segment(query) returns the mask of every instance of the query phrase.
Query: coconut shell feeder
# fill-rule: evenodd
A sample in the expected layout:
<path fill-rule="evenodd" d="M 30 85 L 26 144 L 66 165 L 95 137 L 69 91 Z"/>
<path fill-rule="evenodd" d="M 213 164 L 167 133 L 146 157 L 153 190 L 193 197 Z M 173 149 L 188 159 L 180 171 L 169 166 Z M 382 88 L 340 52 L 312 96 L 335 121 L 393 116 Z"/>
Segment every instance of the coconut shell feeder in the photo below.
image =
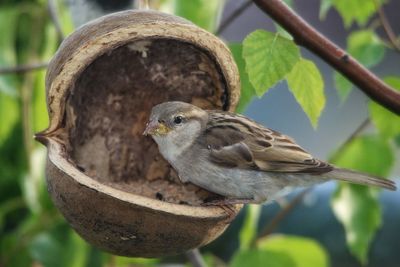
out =
<path fill-rule="evenodd" d="M 239 98 L 239 75 L 230 51 L 217 37 L 179 17 L 153 11 L 136 10 L 116 13 L 95 20 L 78 29 L 64 41 L 49 65 L 46 80 L 46 92 L 50 123 L 48 128 L 37 135 L 37 139 L 46 145 L 48 149 L 46 176 L 49 191 L 55 204 L 73 228 L 88 242 L 111 253 L 127 256 L 154 257 L 181 253 L 187 250 L 207 244 L 219 236 L 227 227 L 231 218 L 221 207 L 203 207 L 202 203 L 215 195 L 190 184 L 182 184 L 174 171 L 159 153 L 156 144 L 148 137 L 142 136 L 151 108 L 156 104 L 170 100 L 178 100 L 192 103 L 206 109 L 234 110 Z M 241 206 L 235 206 L 233 211 L 238 212 Z"/>

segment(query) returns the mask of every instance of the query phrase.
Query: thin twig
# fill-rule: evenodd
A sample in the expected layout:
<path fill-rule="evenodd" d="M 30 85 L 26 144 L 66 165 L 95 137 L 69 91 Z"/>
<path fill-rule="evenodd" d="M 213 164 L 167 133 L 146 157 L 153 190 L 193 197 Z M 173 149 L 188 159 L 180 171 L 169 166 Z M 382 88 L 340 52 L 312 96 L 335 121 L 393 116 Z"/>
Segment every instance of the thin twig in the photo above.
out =
<path fill-rule="evenodd" d="M 393 47 L 397 52 L 400 52 L 400 44 L 397 39 L 395 34 L 387 18 L 382 6 L 377 0 L 373 0 L 377 9 L 380 22 L 381 22 L 381 26 L 383 27 L 384 31 Z"/>
<path fill-rule="evenodd" d="M 284 208 L 279 211 L 263 229 L 257 238 L 258 239 L 254 239 L 251 246 L 254 247 L 257 241 L 258 240 L 272 233 L 283 219 L 298 205 L 307 194 L 311 191 L 312 187 L 310 187 L 305 189 L 301 192 L 288 203 Z"/>
<path fill-rule="evenodd" d="M 363 131 L 368 127 L 371 121 L 370 120 L 368 116 L 367 118 L 362 121 L 362 122 L 348 138 L 343 142 L 330 159 L 331 162 L 333 162 L 337 161 L 338 158 L 341 153 L 346 146 L 350 143 Z"/>
<path fill-rule="evenodd" d="M 369 23 L 368 29 L 372 31 L 376 31 L 377 29 L 378 28 L 382 26 L 382 23 L 380 19 L 378 18 L 377 18 L 373 20 Z M 396 50 L 396 49 L 393 44 L 389 40 L 379 36 L 381 41 L 382 42 L 384 46 L 397 52 L 400 52 L 400 51 Z"/>
<path fill-rule="evenodd" d="M 385 83 L 357 61 L 311 26 L 286 5 L 282 0 L 252 0 L 256 5 L 293 36 L 296 43 L 306 48 L 318 56 L 329 64 L 346 77 L 361 90 L 376 102 L 395 113 L 400 115 L 400 93 Z"/>
<path fill-rule="evenodd" d="M 374 19 L 369 23 L 368 28 L 369 30 L 374 31 L 381 26 L 381 24 L 380 20 L 376 18 L 377 19 Z"/>
<path fill-rule="evenodd" d="M 194 249 L 187 251 L 185 254 L 186 256 L 189 260 L 192 263 L 193 267 L 206 267 L 205 261 L 204 260 L 199 250 L 200 249 Z"/>
<path fill-rule="evenodd" d="M 61 24 L 57 10 L 57 4 L 55 0 L 48 0 L 48 6 L 47 4 L 49 14 L 52 21 L 56 30 L 58 38 L 60 42 L 63 40 L 64 40 L 65 36 L 63 32 Z"/>
<path fill-rule="evenodd" d="M 220 24 L 220 25 L 216 31 L 215 35 L 220 35 L 233 21 L 237 18 L 246 10 L 253 4 L 253 2 L 249 0 L 246 0 L 243 4 L 236 9 L 236 10 L 223 21 Z"/>
<path fill-rule="evenodd" d="M 35 63 L 23 65 L 20 65 L 12 67 L 0 67 L 0 75 L 9 74 L 18 74 L 27 72 L 32 71 L 39 70 L 47 67 L 49 63 L 47 62 L 42 62 L 40 63 Z"/>

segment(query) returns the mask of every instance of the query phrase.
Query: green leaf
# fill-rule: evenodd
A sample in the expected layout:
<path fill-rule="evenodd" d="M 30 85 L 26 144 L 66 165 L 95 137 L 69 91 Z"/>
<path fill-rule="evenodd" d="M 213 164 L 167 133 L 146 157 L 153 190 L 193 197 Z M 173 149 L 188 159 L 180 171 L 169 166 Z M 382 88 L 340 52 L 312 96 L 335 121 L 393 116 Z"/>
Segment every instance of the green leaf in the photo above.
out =
<path fill-rule="evenodd" d="M 16 47 L 16 54 L 18 63 L 21 64 L 31 62 L 36 59 L 39 50 L 44 41 L 43 36 L 44 25 L 48 22 L 46 18 L 47 13 L 45 9 L 39 4 L 34 2 L 29 2 L 24 5 L 20 7 L 22 11 L 20 12 L 22 13 L 18 18 L 16 28 L 17 33 L 16 40 L 18 44 Z"/>
<path fill-rule="evenodd" d="M 308 267 L 312 266 L 319 267 L 325 267 L 329 266 L 329 262 L 328 255 L 324 248 L 318 243 L 313 239 L 296 236 L 284 235 L 276 235 L 269 237 L 265 238 L 259 241 L 257 247 L 262 250 L 266 250 L 270 252 L 283 253 L 289 256 L 291 260 L 295 262 L 295 267 Z"/>
<path fill-rule="evenodd" d="M 16 53 L 15 49 L 16 29 L 16 24 L 17 18 L 19 14 L 16 9 L 4 8 L 0 10 L 0 31 L 2 36 L 0 39 L 0 67 L 11 67 L 16 65 Z M 9 75 L 0 75 L 0 94 L 4 93 L 10 96 L 17 96 L 17 91 L 15 87 L 17 86 L 17 80 L 16 75 L 7 74 Z"/>
<path fill-rule="evenodd" d="M 370 244 L 374 237 L 375 233 L 379 228 L 381 224 L 381 210 L 377 196 L 373 193 L 371 189 L 357 185 L 347 184 L 341 184 L 333 195 L 332 200 L 332 206 L 334 213 L 337 218 L 344 226 L 346 233 L 346 240 L 351 253 L 364 265 L 367 263 L 367 255 Z"/>
<path fill-rule="evenodd" d="M 40 202 L 40 193 L 48 193 L 44 190 L 45 186 L 45 173 L 44 169 L 46 160 L 46 148 L 37 146 L 36 150 L 35 148 L 30 155 L 29 162 L 30 167 L 29 169 L 29 173 L 25 175 L 23 181 L 22 185 L 23 193 L 24 198 L 32 213 L 38 214 L 42 210 L 42 206 Z"/>
<path fill-rule="evenodd" d="M 346 184 L 341 184 L 333 196 L 331 204 L 335 215 L 345 228 L 346 234 L 346 238 L 350 251 L 358 260 L 364 264 L 367 262 L 367 255 L 370 244 L 377 230 L 381 224 L 381 212 L 376 189 L 366 187 L 358 185 Z M 356 139 L 344 148 L 335 162 L 338 166 L 357 170 L 379 176 L 387 176 L 393 164 L 394 160 L 393 152 L 387 142 L 379 137 L 375 136 L 367 136 L 365 137 L 360 137 Z"/>
<path fill-rule="evenodd" d="M 253 250 L 243 250 L 245 251 L 240 250 L 235 254 L 229 266 L 232 267 L 241 267 L 245 266 L 258 267 L 266 267 L 264 266 L 273 267 L 296 267 L 295 263 L 290 257 L 290 256 L 284 253 L 265 250 L 251 249 Z"/>
<path fill-rule="evenodd" d="M 348 79 L 341 74 L 337 72 L 334 72 L 334 81 L 335 87 L 337 91 L 341 103 L 344 103 L 346 100 L 352 89 L 353 85 Z"/>
<path fill-rule="evenodd" d="M 245 64 L 244 60 L 242 56 L 242 44 L 232 43 L 228 45 L 237 64 L 240 76 L 241 84 L 241 92 L 240 99 L 238 105 L 236 109 L 236 112 L 240 113 L 244 112 L 247 106 L 252 100 L 255 95 L 256 95 L 255 91 L 253 87 L 249 81 L 248 76 L 245 69 Z"/>
<path fill-rule="evenodd" d="M 323 267 L 329 266 L 328 256 L 324 249 L 316 242 L 311 239 L 301 237 L 282 235 L 278 235 L 274 236 L 270 236 L 262 239 L 257 242 L 257 249 L 251 249 L 239 250 L 234 256 L 230 266 L 236 267 L 237 266 L 247 266 L 262 267 L 266 266 L 271 267 L 277 266 L 294 267 L 306 267 L 310 266 Z"/>
<path fill-rule="evenodd" d="M 27 166 L 26 157 L 24 148 L 21 144 L 23 143 L 23 133 L 21 123 L 17 122 L 10 132 L 7 137 L 0 146 L 0 160 L 1 164 L 0 171 L 0 202 L 12 198 L 17 197 L 21 197 L 20 178 L 25 174 Z"/>
<path fill-rule="evenodd" d="M 2 266 L 23 267 L 29 266 L 33 266 L 32 260 L 26 247 L 21 246 L 21 239 L 14 232 L 10 232 L 5 234 L 2 233 L 0 240 L 0 261 Z"/>
<path fill-rule="evenodd" d="M 293 94 L 298 102 L 305 112 L 310 120 L 314 128 L 318 125 L 318 120 L 325 105 L 324 84 L 323 79 L 317 67 L 312 61 L 301 59 L 297 63 L 292 70 L 287 76 L 287 80 L 290 90 Z"/>
<path fill-rule="evenodd" d="M 400 91 L 400 77 L 398 76 L 388 76 L 384 78 L 384 81 L 395 89 Z"/>
<path fill-rule="evenodd" d="M 381 136 L 388 139 L 393 138 L 398 135 L 400 135 L 400 116 L 393 113 L 375 102 L 370 101 L 369 106 L 369 110 L 372 121 L 378 130 Z M 391 86 L 399 91 L 400 91 L 400 77 L 390 76 L 392 77 L 387 77 L 383 80 Z"/>
<path fill-rule="evenodd" d="M 0 127 L 0 145 L 8 137 L 19 118 L 19 103 L 17 89 L 16 91 L 17 81 L 15 75 L 0 75 L 0 116 L 1 120 Z M 16 23 L 19 12 L 14 8 L 2 8 L 0 11 L 0 30 L 1 34 L 0 43 L 0 67 L 9 66 L 16 66 L 15 40 L 16 36 Z"/>
<path fill-rule="evenodd" d="M 342 17 L 346 28 L 350 27 L 353 22 L 357 22 L 360 26 L 364 26 L 372 15 L 376 12 L 376 7 L 373 0 L 368 1 L 362 0 L 332 0 L 332 5 L 335 7 Z"/>
<path fill-rule="evenodd" d="M 1 119 L 0 128 L 0 145 L 2 144 L 4 140 L 6 140 L 8 136 L 12 131 L 15 125 L 18 121 L 20 116 L 19 103 L 17 98 L 12 96 L 7 95 L 1 92 L 0 93 L 0 115 Z"/>
<path fill-rule="evenodd" d="M 357 138 L 344 148 L 336 159 L 334 163 L 341 167 L 352 169 L 372 174 L 378 176 L 386 177 L 389 173 L 394 161 L 393 151 L 391 149 L 387 141 L 377 136 L 365 136 Z"/>
<path fill-rule="evenodd" d="M 45 266 L 45 267 L 65 265 L 64 259 L 62 256 L 63 248 L 63 244 L 54 239 L 51 235 L 44 233 L 37 236 L 32 243 L 31 250 L 31 254 L 33 258 Z"/>
<path fill-rule="evenodd" d="M 203 252 L 202 254 L 205 262 L 205 266 L 212 266 L 219 267 L 226 266 L 226 263 L 212 253 L 210 252 Z M 159 262 L 156 266 L 160 266 Z M 190 264 L 189 266 L 191 266 L 196 267 Z"/>
<path fill-rule="evenodd" d="M 400 135 L 397 135 L 394 139 L 394 141 L 398 148 L 399 147 L 400 149 Z"/>
<path fill-rule="evenodd" d="M 45 70 L 39 71 L 35 74 L 35 83 L 32 102 L 33 124 L 33 131 L 38 132 L 44 130 L 48 125 L 49 119 L 46 104 L 46 93 L 44 85 L 45 83 Z"/>
<path fill-rule="evenodd" d="M 372 67 L 379 63 L 383 58 L 385 54 L 385 47 L 380 39 L 373 31 L 369 30 L 362 30 L 360 31 L 352 32 L 348 37 L 348 43 L 347 45 L 349 53 L 367 67 Z"/>
<path fill-rule="evenodd" d="M 243 42 L 243 54 L 246 64 L 246 68 L 251 84 L 253 85 L 258 96 L 261 96 L 269 90 L 274 85 L 285 77 L 293 68 L 300 58 L 300 53 L 299 49 L 294 42 L 277 34 L 261 30 L 256 30 L 248 35 Z"/>
<path fill-rule="evenodd" d="M 224 6 L 225 1 L 223 0 L 212 1 L 206 0 L 193 0 L 189 1 L 185 0 L 173 0 L 171 1 L 166 1 L 161 8 L 162 11 L 172 11 L 176 15 L 183 17 L 191 21 L 202 28 L 207 30 L 211 32 L 215 32 L 217 26 L 218 26 L 222 10 Z"/>
<path fill-rule="evenodd" d="M 33 93 L 32 111 L 33 115 L 33 131 L 36 132 L 41 131 L 47 127 L 49 118 L 46 106 L 45 83 L 45 77 L 46 73 L 45 70 L 35 72 L 35 83 Z M 45 28 L 44 45 L 41 57 L 41 61 L 47 61 L 55 52 L 58 46 L 57 37 L 56 31 L 52 25 L 47 25 Z"/>
<path fill-rule="evenodd" d="M 66 262 L 67 262 L 69 267 L 78 267 L 85 266 L 88 261 L 88 257 L 90 252 L 90 248 L 88 244 L 75 232 L 70 230 L 70 234 L 67 251 L 72 255 Z"/>
<path fill-rule="evenodd" d="M 329 10 L 332 6 L 332 0 L 321 0 L 319 15 L 320 20 L 324 20 L 326 17 L 326 15 Z"/>
<path fill-rule="evenodd" d="M 103 263 L 107 260 L 105 259 L 111 254 L 107 254 L 103 252 L 99 249 L 95 247 L 91 246 L 90 249 L 90 251 L 88 253 L 88 258 L 86 263 L 86 267 L 90 267 L 107 266 L 107 265 Z"/>
<path fill-rule="evenodd" d="M 249 249 L 251 244 L 256 237 L 257 233 L 257 230 L 258 222 L 261 210 L 261 206 L 259 205 L 247 205 L 246 208 L 246 215 L 245 220 L 239 234 L 240 244 L 240 249 L 244 250 Z"/>

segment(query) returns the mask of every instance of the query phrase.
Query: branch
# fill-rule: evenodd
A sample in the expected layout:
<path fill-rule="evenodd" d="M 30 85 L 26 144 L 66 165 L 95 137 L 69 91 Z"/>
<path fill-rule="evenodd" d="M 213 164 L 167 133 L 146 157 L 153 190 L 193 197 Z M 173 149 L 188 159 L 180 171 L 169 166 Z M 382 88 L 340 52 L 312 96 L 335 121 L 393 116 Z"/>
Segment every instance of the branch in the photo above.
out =
<path fill-rule="evenodd" d="M 386 16 L 382 6 L 379 4 L 377 0 L 373 0 L 377 9 L 380 22 L 384 30 L 384 31 L 388 38 L 393 48 L 394 49 L 398 52 L 400 52 L 400 45 L 392 28 Z"/>
<path fill-rule="evenodd" d="M 219 27 L 214 34 L 219 35 L 237 18 L 246 10 L 251 6 L 253 2 L 249 0 L 247 0 L 240 6 L 230 15 L 223 21 L 221 23 Z"/>
<path fill-rule="evenodd" d="M 400 93 L 396 91 L 381 80 L 344 51 L 324 36 L 311 26 L 293 11 L 281 0 L 252 0 L 256 5 L 273 19 L 292 35 L 297 44 L 306 48 L 321 58 L 341 73 L 372 99 L 376 102 L 395 113 L 400 115 Z"/>
<path fill-rule="evenodd" d="M 199 250 L 200 249 L 194 249 L 187 251 L 185 254 L 186 256 L 189 260 L 192 263 L 193 267 L 206 267 L 206 265 L 202 256 Z"/>
<path fill-rule="evenodd" d="M 40 63 L 36 63 L 23 65 L 19 65 L 14 67 L 0 67 L 0 75 L 7 74 L 18 74 L 36 70 L 39 70 L 47 67 L 49 63 L 47 62 L 44 62 Z"/>

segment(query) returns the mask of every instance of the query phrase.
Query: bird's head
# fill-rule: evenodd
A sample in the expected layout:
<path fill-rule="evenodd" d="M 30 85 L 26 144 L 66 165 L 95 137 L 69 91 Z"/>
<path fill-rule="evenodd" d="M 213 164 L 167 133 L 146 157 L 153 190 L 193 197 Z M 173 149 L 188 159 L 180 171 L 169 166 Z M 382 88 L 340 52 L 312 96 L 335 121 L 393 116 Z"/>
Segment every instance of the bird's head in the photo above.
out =
<path fill-rule="evenodd" d="M 152 136 L 159 146 L 160 151 L 164 154 L 165 150 L 172 150 L 171 153 L 180 153 L 185 148 L 191 145 L 201 133 L 207 122 L 208 116 L 207 112 L 193 105 L 182 102 L 175 101 L 171 102 L 167 102 L 154 106 L 151 112 L 149 121 L 143 134 Z"/>

